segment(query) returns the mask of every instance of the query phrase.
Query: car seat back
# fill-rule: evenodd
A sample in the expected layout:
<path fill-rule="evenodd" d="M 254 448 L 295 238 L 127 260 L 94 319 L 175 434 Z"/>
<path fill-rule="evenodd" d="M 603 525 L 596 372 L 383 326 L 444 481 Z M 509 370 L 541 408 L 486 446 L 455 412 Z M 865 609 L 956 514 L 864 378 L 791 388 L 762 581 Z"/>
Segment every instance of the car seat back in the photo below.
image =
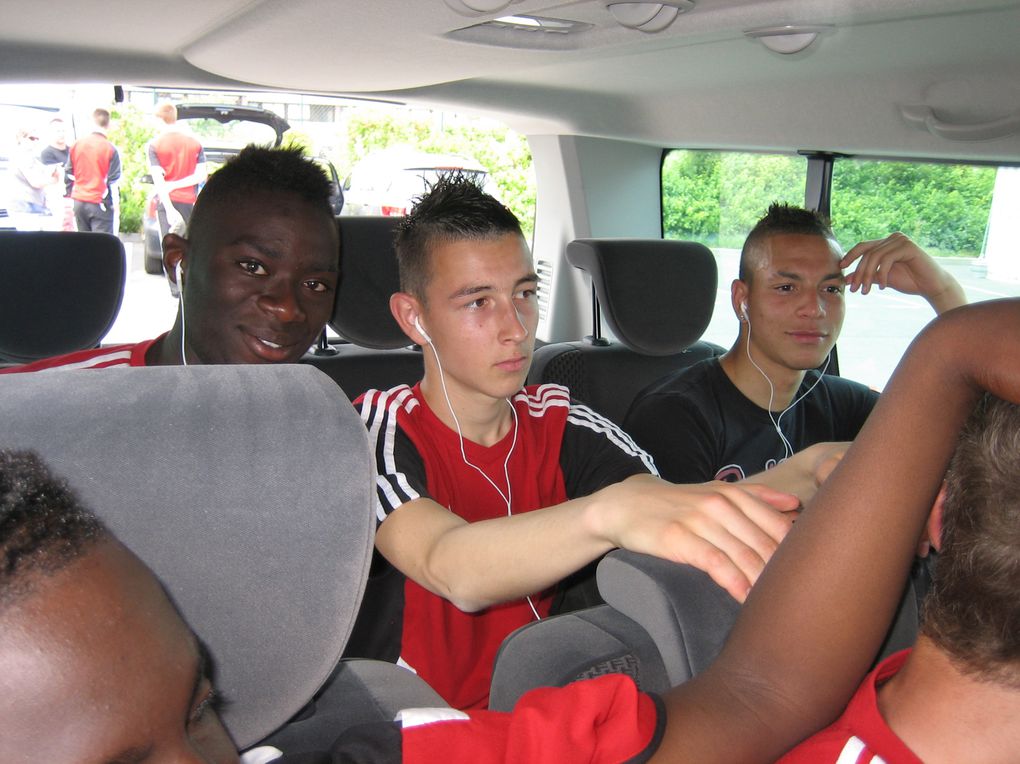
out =
<path fill-rule="evenodd" d="M 377 216 L 343 216 L 338 219 L 340 238 L 340 281 L 330 327 L 347 342 L 333 346 L 326 355 L 307 354 L 303 360 L 317 367 L 339 384 L 351 400 L 370 388 L 387 389 L 401 383 L 413 384 L 421 378 L 423 371 L 422 352 L 410 347 L 412 343 L 400 328 L 389 309 L 389 297 L 400 288 L 394 240 L 401 218 Z"/>
<path fill-rule="evenodd" d="M 0 363 L 18 364 L 98 346 L 115 321 L 122 302 L 126 273 L 125 249 L 117 237 L 103 233 L 0 231 Z"/>
<path fill-rule="evenodd" d="M 351 630 L 368 571 L 374 532 L 374 468 L 364 424 L 333 382 L 308 366 L 233 366 L 133 368 L 10 375 L 0 377 L 1 447 L 36 450 L 103 520 L 159 576 L 186 619 L 209 647 L 215 664 L 217 685 L 227 699 L 222 718 L 237 744 L 243 749 L 281 725 L 303 707 L 334 669 Z"/>
<path fill-rule="evenodd" d="M 718 279 L 715 258 L 706 246 L 693 242 L 656 239 L 578 239 L 567 244 L 566 257 L 571 264 L 589 274 L 593 283 L 595 324 L 592 336 L 580 341 L 551 343 L 536 350 L 529 383 L 555 382 L 569 387 L 573 396 L 621 425 L 633 398 L 647 385 L 668 374 L 722 352 L 720 347 L 699 340 L 712 317 Z M 601 337 L 600 318 L 603 314 L 616 340 Z"/>

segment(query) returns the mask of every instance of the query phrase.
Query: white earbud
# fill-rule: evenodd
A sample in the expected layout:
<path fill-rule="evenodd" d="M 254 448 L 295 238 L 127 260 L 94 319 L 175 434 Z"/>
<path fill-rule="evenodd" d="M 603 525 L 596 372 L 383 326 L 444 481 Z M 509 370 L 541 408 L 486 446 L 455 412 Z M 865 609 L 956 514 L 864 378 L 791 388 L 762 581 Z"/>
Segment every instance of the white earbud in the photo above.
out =
<path fill-rule="evenodd" d="M 169 273 L 165 274 L 170 291 L 172 296 L 176 298 L 180 298 L 181 274 L 182 270 L 180 261 L 179 260 L 174 270 L 175 279 L 171 279 Z"/>
<path fill-rule="evenodd" d="M 748 306 L 746 300 L 740 304 L 740 314 L 744 321 L 749 321 L 748 310 Z"/>
<path fill-rule="evenodd" d="M 414 325 L 424 339 L 426 343 L 431 345 L 432 341 L 430 337 L 421 324 L 418 316 L 415 316 L 414 321 Z"/>

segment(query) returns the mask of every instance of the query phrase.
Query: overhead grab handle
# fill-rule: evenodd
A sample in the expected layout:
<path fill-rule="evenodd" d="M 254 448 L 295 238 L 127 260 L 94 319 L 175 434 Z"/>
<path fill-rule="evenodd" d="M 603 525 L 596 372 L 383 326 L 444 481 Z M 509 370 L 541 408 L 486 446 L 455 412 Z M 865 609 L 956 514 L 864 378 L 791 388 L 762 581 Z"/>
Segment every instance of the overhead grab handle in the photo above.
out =
<path fill-rule="evenodd" d="M 992 140 L 1020 132 L 1020 112 L 999 119 L 982 122 L 966 124 L 947 122 L 938 118 L 930 107 L 923 105 L 900 105 L 900 111 L 905 121 L 918 129 L 925 129 L 935 136 L 948 140 L 961 141 L 973 141 Z"/>

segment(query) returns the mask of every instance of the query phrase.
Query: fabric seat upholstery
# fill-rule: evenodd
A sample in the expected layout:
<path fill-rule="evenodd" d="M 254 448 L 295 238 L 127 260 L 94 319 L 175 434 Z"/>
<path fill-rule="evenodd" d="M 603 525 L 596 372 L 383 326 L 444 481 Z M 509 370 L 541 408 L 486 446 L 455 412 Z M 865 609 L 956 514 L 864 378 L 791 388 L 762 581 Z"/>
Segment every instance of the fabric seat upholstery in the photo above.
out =
<path fill-rule="evenodd" d="M 125 251 L 119 239 L 109 234 L 77 232 L 38 232 L 0 231 L 0 361 L 9 364 L 22 363 L 97 346 L 114 323 L 122 302 L 126 273 Z"/>
<path fill-rule="evenodd" d="M 374 539 L 374 468 L 365 428 L 354 409 L 330 380 L 309 366 L 287 365 L 129 368 L 0 376 L 1 447 L 33 449 L 74 486 L 86 503 L 154 570 L 213 656 L 217 685 L 228 700 L 222 716 L 236 743 L 243 749 L 273 731 L 304 707 L 334 670 L 351 631 L 367 577 Z M 346 696 L 352 717 L 364 716 L 364 699 Z M 389 664 L 388 669 L 422 683 L 409 673 Z M 437 704 L 430 690 L 421 694 L 426 704 Z"/>
<path fill-rule="evenodd" d="M 712 317 L 718 278 L 715 260 L 709 248 L 694 242 L 654 239 L 578 239 L 567 244 L 566 259 L 591 277 L 601 314 L 617 339 L 598 338 L 571 342 L 551 343 L 536 350 L 529 383 L 555 382 L 569 387 L 573 396 L 621 425 L 636 393 L 665 375 L 722 352 L 718 346 L 699 341 Z"/>
<path fill-rule="evenodd" d="M 389 297 L 400 288 L 394 241 L 400 218 L 376 216 L 338 218 L 340 237 L 340 281 L 330 327 L 347 342 L 333 347 L 334 353 L 324 355 L 308 354 L 302 361 L 317 367 L 338 383 L 351 400 L 369 389 L 387 389 L 401 383 L 413 384 L 423 376 L 422 352 L 410 347 L 411 341 L 402 331 L 389 310 Z"/>

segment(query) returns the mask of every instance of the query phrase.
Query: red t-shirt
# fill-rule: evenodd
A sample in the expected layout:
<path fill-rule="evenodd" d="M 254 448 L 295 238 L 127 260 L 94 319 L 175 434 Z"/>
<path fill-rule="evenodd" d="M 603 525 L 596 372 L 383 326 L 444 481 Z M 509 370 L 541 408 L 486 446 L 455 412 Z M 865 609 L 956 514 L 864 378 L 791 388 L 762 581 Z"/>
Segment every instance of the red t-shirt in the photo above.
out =
<path fill-rule="evenodd" d="M 885 764 L 922 764 L 922 762 L 890 728 L 882 717 L 878 707 L 877 696 L 878 687 L 898 672 L 906 661 L 911 650 L 905 650 L 888 657 L 867 676 L 840 718 L 827 728 L 807 739 L 785 755 L 777 764 L 865 764 L 881 761 Z"/>
<path fill-rule="evenodd" d="M 206 161 L 202 145 L 196 138 L 176 130 L 169 130 L 151 141 L 147 151 L 150 166 L 159 165 L 163 170 L 166 181 L 173 181 L 188 177 L 194 173 L 198 164 Z M 194 204 L 197 197 L 197 186 L 193 185 L 171 190 L 169 194 L 171 201 L 186 204 Z"/>
<path fill-rule="evenodd" d="M 78 351 L 17 366 L 0 369 L 0 374 L 72 369 L 89 369 L 145 366 L 145 356 L 150 347 L 165 335 L 161 337 L 134 344 L 124 344 Z"/>
<path fill-rule="evenodd" d="M 368 390 L 357 402 L 375 448 L 378 474 L 378 517 L 381 523 L 389 513 L 405 503 L 426 496 L 470 522 L 507 516 L 505 462 L 515 434 L 512 427 L 501 442 L 487 448 L 465 439 L 463 448 L 469 462 L 483 471 L 496 486 L 464 462 L 458 433 L 445 425 L 426 404 L 419 387 L 400 386 L 387 391 Z M 655 472 L 650 458 L 617 426 L 587 407 L 571 402 L 567 389 L 553 384 L 525 388 L 511 397 L 518 423 L 516 444 L 507 466 L 514 515 L 556 505 L 637 474 Z M 413 669 L 454 708 L 485 708 L 495 655 L 504 638 L 514 630 L 536 619 L 527 600 L 510 601 L 475 613 L 464 612 L 407 578 L 404 583 L 399 655 L 402 663 Z M 542 617 L 549 613 L 552 591 L 532 594 L 531 600 Z"/>

